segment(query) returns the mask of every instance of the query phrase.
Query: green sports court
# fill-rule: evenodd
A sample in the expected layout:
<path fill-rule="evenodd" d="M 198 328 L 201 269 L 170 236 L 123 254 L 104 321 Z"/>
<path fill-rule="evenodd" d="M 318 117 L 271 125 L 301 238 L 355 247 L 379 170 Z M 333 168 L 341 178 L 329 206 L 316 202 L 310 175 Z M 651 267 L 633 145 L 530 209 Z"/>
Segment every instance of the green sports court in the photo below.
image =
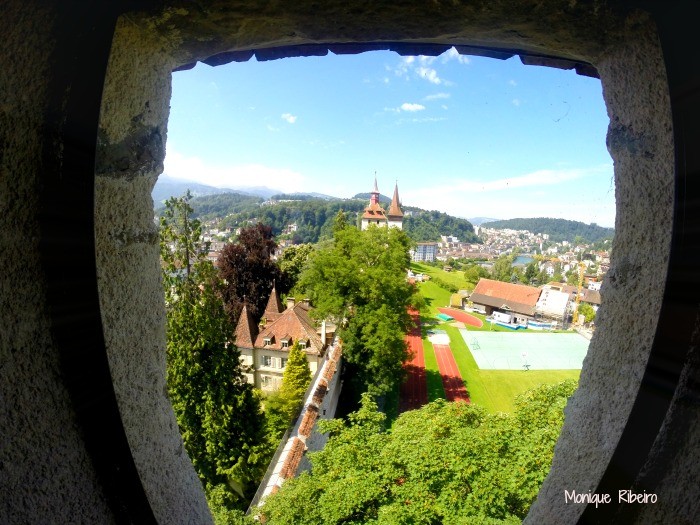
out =
<path fill-rule="evenodd" d="M 583 361 L 589 347 L 589 340 L 577 333 L 523 333 L 479 332 L 460 329 L 460 333 L 470 350 L 479 368 L 483 370 L 489 369 L 494 370 L 552 370 L 581 369 Z"/>

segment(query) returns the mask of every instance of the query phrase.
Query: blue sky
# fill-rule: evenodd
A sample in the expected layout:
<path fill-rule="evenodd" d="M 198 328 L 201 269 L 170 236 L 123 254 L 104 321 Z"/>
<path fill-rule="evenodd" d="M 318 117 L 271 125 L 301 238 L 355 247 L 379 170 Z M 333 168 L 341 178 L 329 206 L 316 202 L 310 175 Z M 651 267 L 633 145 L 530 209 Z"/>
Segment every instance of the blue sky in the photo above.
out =
<path fill-rule="evenodd" d="M 613 227 L 615 210 L 612 161 L 604 144 L 608 121 L 599 80 L 556 69 L 522 65 L 517 57 L 505 61 L 459 55 L 453 48 L 439 57 L 402 57 L 392 52 L 371 52 L 355 55 L 300 58 L 233 64 L 213 68 L 199 63 L 193 70 L 174 73 L 165 167 L 165 174 L 221 187 L 266 186 L 284 191 L 319 192 L 343 198 L 371 190 L 376 170 L 380 192 L 390 196 L 397 180 L 402 203 L 465 217 L 558 217 Z"/>

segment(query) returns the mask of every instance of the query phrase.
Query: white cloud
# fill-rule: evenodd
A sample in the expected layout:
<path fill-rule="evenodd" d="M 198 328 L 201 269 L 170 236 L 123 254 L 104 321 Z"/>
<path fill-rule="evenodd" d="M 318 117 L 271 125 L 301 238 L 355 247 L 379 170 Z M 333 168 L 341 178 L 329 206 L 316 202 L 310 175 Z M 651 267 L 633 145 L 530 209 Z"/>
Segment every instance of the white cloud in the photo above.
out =
<path fill-rule="evenodd" d="M 425 110 L 425 106 L 415 103 L 403 103 L 400 107 L 401 110 L 409 112 L 413 112 Z"/>
<path fill-rule="evenodd" d="M 516 98 L 512 100 L 512 104 L 517 107 L 521 105 L 521 101 L 518 99 Z"/>
<path fill-rule="evenodd" d="M 402 201 L 413 206 L 435 210 L 438 202 L 440 210 L 460 217 L 489 216 L 503 218 L 526 217 L 556 217 L 609 226 L 614 225 L 615 207 L 614 194 L 601 194 L 593 198 L 586 198 L 586 206 L 572 206 L 572 199 L 553 198 L 552 195 L 562 191 L 558 186 L 563 183 L 583 184 L 576 181 L 590 177 L 612 177 L 613 168 L 611 163 L 595 167 L 574 169 L 543 169 L 522 175 L 492 180 L 467 180 L 453 179 L 439 185 L 430 185 L 425 187 L 401 188 Z"/>
<path fill-rule="evenodd" d="M 436 70 L 432 68 L 424 67 L 419 67 L 414 70 L 418 76 L 426 80 L 431 83 L 438 85 L 443 82 L 438 75 Z"/>
<path fill-rule="evenodd" d="M 508 81 L 509 85 L 513 86 L 517 86 L 517 82 L 514 80 L 512 79 Z"/>
<path fill-rule="evenodd" d="M 281 118 L 290 124 L 294 124 L 296 121 L 298 117 L 293 115 L 290 113 L 285 113 L 281 115 Z"/>
<path fill-rule="evenodd" d="M 446 99 L 450 98 L 451 94 L 443 92 L 439 92 L 439 93 L 432 94 L 425 97 L 424 98 L 425 101 L 437 100 L 442 99 Z"/>
<path fill-rule="evenodd" d="M 448 62 L 452 60 L 455 60 L 461 64 L 469 64 L 472 62 L 468 56 L 459 54 L 459 52 L 453 47 L 441 55 L 441 60 L 443 64 Z"/>
<path fill-rule="evenodd" d="M 447 110 L 448 108 L 448 106 L 444 104 L 442 104 L 441 107 L 443 110 Z"/>
<path fill-rule="evenodd" d="M 164 174 L 174 178 L 190 180 L 217 187 L 244 187 L 265 186 L 287 192 L 295 191 L 304 186 L 305 176 L 289 168 L 281 167 L 273 167 L 260 164 L 228 164 L 224 165 L 210 163 L 196 156 L 184 156 L 171 147 L 167 149 L 164 165 Z"/>
<path fill-rule="evenodd" d="M 269 124 L 266 125 L 266 126 L 269 131 L 274 132 L 279 132 L 280 130 L 280 128 L 273 126 Z"/>

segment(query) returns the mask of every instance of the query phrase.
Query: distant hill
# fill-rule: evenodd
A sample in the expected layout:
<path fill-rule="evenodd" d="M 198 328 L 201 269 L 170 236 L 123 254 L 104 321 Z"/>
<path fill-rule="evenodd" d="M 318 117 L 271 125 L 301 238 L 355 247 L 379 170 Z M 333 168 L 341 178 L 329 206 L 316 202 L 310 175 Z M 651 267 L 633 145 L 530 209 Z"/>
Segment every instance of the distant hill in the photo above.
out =
<path fill-rule="evenodd" d="M 502 229 L 525 230 L 535 233 L 548 234 L 551 241 L 557 242 L 566 241 L 573 242 L 576 237 L 581 237 L 585 243 L 593 243 L 601 241 L 605 239 L 612 239 L 614 235 L 614 229 L 598 226 L 596 223 L 588 224 L 581 222 L 562 219 L 548 218 L 514 218 L 516 219 L 503 220 L 483 223 L 480 225 L 487 228 Z"/>
<path fill-rule="evenodd" d="M 163 173 L 158 179 L 152 191 L 152 196 L 154 203 L 154 207 L 158 208 L 168 199 L 172 197 L 180 197 L 189 189 L 193 196 L 203 196 L 228 193 L 236 193 L 244 195 L 266 198 L 281 192 L 265 187 L 223 188 L 215 187 L 188 180 L 173 178 Z"/>
<path fill-rule="evenodd" d="M 238 193 L 221 193 L 195 197 L 190 201 L 195 217 L 205 221 L 218 219 L 219 227 L 230 227 L 234 228 L 257 221 L 271 226 L 275 235 L 286 235 L 298 243 L 314 243 L 331 236 L 333 223 L 338 211 L 343 210 L 349 223 L 359 224 L 360 217 L 367 204 L 368 198 L 346 199 L 313 197 L 308 195 L 289 195 L 293 199 L 263 200 L 262 198 Z M 453 235 L 466 242 L 481 242 L 474 233 L 472 224 L 465 219 L 453 217 L 437 211 L 428 211 L 405 205 L 404 229 L 409 237 L 418 242 L 427 241 L 438 241 L 441 235 Z M 162 213 L 163 207 L 156 209 L 157 214 Z M 295 229 L 286 227 L 295 224 Z M 280 197 L 285 194 L 279 194 L 275 197 Z"/>
<path fill-rule="evenodd" d="M 285 193 L 273 195 L 268 198 L 271 200 L 310 200 L 314 199 L 331 200 L 341 200 L 337 197 L 331 196 L 319 193 L 313 192 L 308 193 L 300 192 L 295 192 L 293 193 Z"/>
<path fill-rule="evenodd" d="M 501 220 L 496 218 L 480 217 L 475 217 L 473 218 L 468 218 L 468 219 L 473 225 L 478 226 L 482 225 L 483 223 L 490 222 L 495 222 Z"/>
<path fill-rule="evenodd" d="M 368 202 L 371 196 L 371 193 L 367 192 L 363 193 L 358 193 L 351 198 L 355 199 L 359 199 Z M 379 202 L 382 203 L 386 204 L 390 204 L 392 200 L 391 198 L 381 194 L 379 196 Z"/>

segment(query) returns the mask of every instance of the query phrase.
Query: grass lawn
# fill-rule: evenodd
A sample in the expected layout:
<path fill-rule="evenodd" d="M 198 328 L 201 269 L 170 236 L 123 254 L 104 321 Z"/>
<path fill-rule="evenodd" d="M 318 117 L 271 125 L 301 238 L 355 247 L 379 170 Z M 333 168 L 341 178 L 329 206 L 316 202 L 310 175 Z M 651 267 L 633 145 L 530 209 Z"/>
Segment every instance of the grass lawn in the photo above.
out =
<path fill-rule="evenodd" d="M 443 385 L 432 343 L 426 339 L 423 339 L 423 344 L 425 364 L 426 373 L 427 393 L 428 401 L 430 402 L 440 398 L 445 399 L 445 394 Z"/>
<path fill-rule="evenodd" d="M 512 412 L 514 407 L 514 399 L 516 395 L 543 384 L 554 383 L 567 379 L 578 379 L 580 370 L 480 370 L 477 365 L 458 329 L 438 321 L 435 317 L 438 307 L 443 307 L 449 303 L 450 293 L 430 281 L 419 284 L 419 288 L 426 300 L 426 305 L 421 312 L 421 322 L 430 324 L 447 332 L 451 341 L 450 346 L 472 402 L 484 407 L 490 412 Z M 426 326 L 422 326 L 428 387 L 428 398 L 430 402 L 437 397 L 445 397 L 432 345 L 427 339 Z M 494 325 L 494 331 L 511 331 Z M 483 329 L 489 330 L 487 321 Z M 477 330 L 472 326 L 468 330 Z M 483 316 L 475 315 L 483 320 Z"/>
<path fill-rule="evenodd" d="M 437 277 L 445 282 L 454 286 L 458 289 L 467 289 L 468 285 L 466 280 L 464 277 L 464 272 L 460 270 L 447 272 L 440 268 L 413 262 L 411 264 L 411 268 L 414 273 L 421 273 L 426 274 L 432 277 Z M 448 295 L 448 305 L 449 303 L 449 293 Z M 470 290 L 473 287 L 469 287 Z"/>

